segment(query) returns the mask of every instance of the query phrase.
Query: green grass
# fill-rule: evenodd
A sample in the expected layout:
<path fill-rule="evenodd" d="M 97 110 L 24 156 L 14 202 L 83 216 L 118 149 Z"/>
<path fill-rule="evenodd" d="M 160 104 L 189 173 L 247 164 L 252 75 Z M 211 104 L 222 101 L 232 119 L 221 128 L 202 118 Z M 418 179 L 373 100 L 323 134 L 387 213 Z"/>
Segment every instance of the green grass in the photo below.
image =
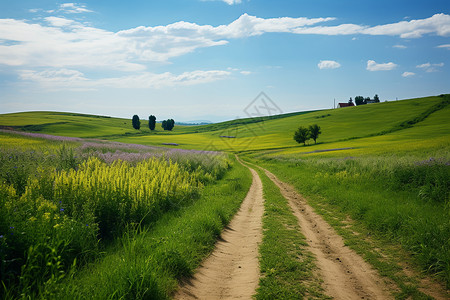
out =
<path fill-rule="evenodd" d="M 400 274 L 396 265 L 405 257 L 385 260 L 369 249 L 386 247 L 389 258 L 401 246 L 408 260 L 412 259 L 423 271 L 436 277 L 450 285 L 450 209 L 448 205 L 450 148 L 449 95 L 445 95 L 339 109 L 290 114 L 262 119 L 247 119 L 200 126 L 175 126 L 173 132 L 149 131 L 145 121 L 141 122 L 142 130 L 137 131 L 131 128 L 131 120 L 65 113 L 39 112 L 0 115 L 0 126 L 57 135 L 101 138 L 129 143 L 156 145 L 164 143 L 177 143 L 177 148 L 206 150 L 222 150 L 241 153 L 269 169 L 282 180 L 291 183 L 303 194 L 310 197 L 311 203 L 333 223 L 333 215 L 343 219 L 348 215 L 353 218 L 358 231 L 384 241 L 391 240 L 392 245 L 382 242 L 378 244 L 360 243 L 341 227 L 338 231 L 377 268 L 401 287 L 398 298 L 420 297 L 414 282 Z M 98 293 L 115 292 L 115 283 L 119 294 L 140 296 L 133 291 L 144 282 L 166 297 L 174 287 L 179 277 L 142 269 L 147 264 L 141 259 L 135 273 L 123 258 L 127 255 L 119 245 L 115 254 L 107 255 L 82 276 L 71 280 L 68 287 L 89 286 L 89 279 L 100 285 L 91 274 L 105 273 L 104 281 L 114 277 L 113 283 Z M 286 231 L 279 229 L 279 224 L 288 224 L 290 220 L 281 199 L 268 183 L 264 192 L 274 198 L 274 219 L 265 219 L 267 230 L 282 235 L 286 245 L 271 245 L 275 253 L 284 247 L 295 252 Z M 316 145 L 301 146 L 292 139 L 296 127 L 317 124 L 323 129 Z M 273 277 L 262 280 L 264 289 L 285 282 L 287 286 L 292 278 L 276 273 Z M 188 215 L 178 215 L 174 212 L 166 217 L 172 220 L 161 227 L 162 237 L 168 223 L 183 232 L 183 228 L 175 224 L 190 220 Z M 156 227 L 128 240 L 132 244 L 143 238 L 143 244 L 155 245 L 149 237 L 157 232 Z M 21 138 L 6 134 L 0 134 L 0 142 L 7 148 L 22 143 Z M 27 147 L 47 147 L 47 143 L 39 139 L 26 139 Z M 267 263 L 264 270 L 269 273 L 276 262 L 266 251 Z M 164 239 L 158 249 L 175 249 Z M 94 284 L 81 292 L 88 293 L 94 288 Z M 236 136 L 232 139 L 220 138 L 221 135 Z M 120 265 L 118 273 L 114 273 L 114 264 Z M 192 270 L 190 262 L 184 270 Z M 295 265 L 290 256 L 286 260 Z M 342 148 L 346 150 L 322 151 Z M 294 285 L 292 289 L 302 290 Z M 135 282 L 128 285 L 123 282 Z M 271 236 L 268 243 L 275 238 Z"/>
<path fill-rule="evenodd" d="M 141 122 L 141 130 L 137 131 L 131 128 L 131 119 L 110 118 L 66 113 L 42 112 L 35 112 L 0 115 L 0 126 L 4 127 L 13 126 L 18 129 L 36 131 L 57 135 L 104 138 L 124 142 L 151 145 L 160 145 L 164 143 L 177 143 L 179 148 L 202 150 L 206 148 L 236 152 L 258 150 L 281 149 L 290 149 L 296 152 L 299 146 L 293 139 L 293 133 L 298 126 L 307 126 L 315 123 L 321 126 L 323 134 L 319 136 L 318 141 L 321 145 L 306 147 L 311 151 L 325 147 L 330 144 L 377 135 L 399 129 L 405 129 L 409 126 L 408 122 L 421 121 L 420 117 L 447 98 L 437 96 L 407 100 L 366 105 L 339 109 L 297 113 L 263 118 L 245 119 L 231 121 L 215 124 L 195 126 L 176 126 L 172 132 L 167 132 L 160 129 L 154 132 L 150 132 L 145 121 Z M 237 137 L 233 139 L 219 138 L 224 135 Z M 416 126 L 422 122 L 412 125 Z"/>
<path fill-rule="evenodd" d="M 239 207 L 246 194 L 251 183 L 251 175 L 248 169 L 234 162 L 234 167 L 217 183 L 205 187 L 201 197 L 193 204 L 177 211 L 169 212 L 153 226 L 144 230 L 125 234 L 117 243 L 116 247 L 109 251 L 95 263 L 79 271 L 70 279 L 62 283 L 59 287 L 59 297 L 66 299 L 88 298 L 93 299 L 169 299 L 171 295 L 177 288 L 178 281 L 191 275 L 201 262 L 212 250 L 221 231 L 229 222 Z"/>
<path fill-rule="evenodd" d="M 152 134 L 148 127 L 148 120 L 141 120 L 141 130 L 136 130 L 132 128 L 131 119 L 114 118 L 112 117 L 60 112 L 24 112 L 22 113 L 13 113 L 0 115 L 0 127 L 5 128 L 12 128 L 18 130 L 64 136 L 90 138 L 102 138 L 140 135 L 161 134 L 170 134 L 167 132 L 163 131 L 159 123 L 156 124 L 156 129 Z M 182 131 L 190 126 L 176 126 L 173 132 Z"/>
<path fill-rule="evenodd" d="M 255 299 L 329 299 L 323 293 L 320 283 L 320 278 L 317 278 L 315 262 L 312 254 L 306 250 L 307 244 L 299 226 L 297 218 L 293 215 L 286 199 L 282 196 L 278 187 L 258 168 L 256 168 L 262 181 L 264 189 L 264 204 L 265 210 L 263 218 L 263 238 L 260 247 L 260 262 L 261 276 Z"/>
<path fill-rule="evenodd" d="M 349 215 L 368 230 L 400 244 L 412 254 L 416 263 L 421 266 L 424 271 L 437 276 L 444 282 L 450 283 L 450 230 L 449 187 L 450 167 L 441 161 L 421 162 L 415 157 L 401 157 L 397 156 L 385 157 L 376 156 L 353 159 L 343 159 L 325 158 L 297 159 L 280 157 L 269 159 L 263 156 L 257 156 L 257 162 L 271 171 L 284 181 L 293 184 L 299 192 Z"/>

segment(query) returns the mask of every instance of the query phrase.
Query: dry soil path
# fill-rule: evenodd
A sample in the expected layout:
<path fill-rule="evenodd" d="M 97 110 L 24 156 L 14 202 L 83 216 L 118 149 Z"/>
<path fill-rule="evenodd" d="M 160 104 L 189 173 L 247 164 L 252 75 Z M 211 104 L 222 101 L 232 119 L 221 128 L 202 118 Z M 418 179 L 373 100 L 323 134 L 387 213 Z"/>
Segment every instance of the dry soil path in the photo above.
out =
<path fill-rule="evenodd" d="M 325 220 L 312 209 L 306 202 L 295 190 L 292 186 L 282 182 L 273 174 L 266 170 L 264 170 L 267 176 L 279 187 L 282 194 L 287 199 L 292 210 L 298 219 L 302 232 L 305 236 L 310 250 L 316 257 L 320 275 L 323 280 L 323 285 L 326 294 L 336 299 L 390 299 L 394 298 L 390 294 L 383 280 L 374 269 L 352 250 L 348 247 L 344 245 L 344 241 Z"/>
<path fill-rule="evenodd" d="M 224 231 L 213 252 L 204 262 L 194 275 L 193 279 L 183 285 L 175 296 L 175 299 L 251 299 L 258 285 L 260 272 L 258 258 L 258 247 L 262 237 L 263 195 L 263 186 L 257 173 L 250 167 L 253 177 L 253 181 L 249 191 L 238 212 Z M 343 240 L 306 202 L 290 185 L 282 182 L 273 174 L 268 171 L 264 170 L 269 178 L 279 187 L 282 194 L 288 201 L 309 244 L 309 249 L 315 256 L 326 294 L 336 299 L 389 299 L 393 298 L 387 290 L 386 286 L 375 270 L 356 253 L 345 245 Z"/>
<path fill-rule="evenodd" d="M 253 179 L 250 189 L 239 210 L 232 220 L 227 228 L 223 232 L 212 254 L 204 261 L 202 265 L 196 272 L 193 279 L 183 285 L 175 296 L 176 299 L 251 299 L 258 285 L 260 272 L 259 268 L 258 253 L 259 244 L 262 238 L 262 217 L 264 209 L 263 202 L 263 189 L 261 181 L 257 173 L 251 168 Z"/>

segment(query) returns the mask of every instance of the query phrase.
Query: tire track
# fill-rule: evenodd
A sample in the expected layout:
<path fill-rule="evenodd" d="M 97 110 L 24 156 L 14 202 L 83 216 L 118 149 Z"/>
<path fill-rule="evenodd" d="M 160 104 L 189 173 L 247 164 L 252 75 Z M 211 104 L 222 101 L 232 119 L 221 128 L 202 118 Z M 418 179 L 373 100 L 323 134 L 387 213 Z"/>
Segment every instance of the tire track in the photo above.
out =
<path fill-rule="evenodd" d="M 263 189 L 261 181 L 258 175 L 253 169 L 249 168 L 253 177 L 253 181 L 249 191 L 239 210 L 232 220 L 227 228 L 223 232 L 212 254 L 208 257 L 197 271 L 192 279 L 183 285 L 175 296 L 175 299 L 251 299 L 258 285 L 260 272 L 259 267 L 258 254 L 259 244 L 262 238 L 262 218 L 264 209 L 263 204 Z"/>
<path fill-rule="evenodd" d="M 323 281 L 323 286 L 326 294 L 336 299 L 391 299 L 394 297 L 388 292 L 388 288 L 376 271 L 355 252 L 344 244 L 343 240 L 325 220 L 313 210 L 299 194 L 289 185 L 280 181 L 276 176 L 267 170 L 263 169 L 268 177 L 279 187 L 282 194 L 288 201 L 291 208 L 298 220 L 302 231 L 306 238 L 309 245 L 309 250 L 315 255 L 320 274 Z"/>

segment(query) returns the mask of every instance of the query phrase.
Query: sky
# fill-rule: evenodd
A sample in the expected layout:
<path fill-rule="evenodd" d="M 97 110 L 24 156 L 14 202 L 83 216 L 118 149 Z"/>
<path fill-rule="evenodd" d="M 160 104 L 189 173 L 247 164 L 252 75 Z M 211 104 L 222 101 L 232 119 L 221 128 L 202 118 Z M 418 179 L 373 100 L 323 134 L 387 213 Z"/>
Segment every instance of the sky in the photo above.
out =
<path fill-rule="evenodd" d="M 332 108 L 335 102 L 344 102 L 359 95 L 372 98 L 378 93 L 381 102 L 450 93 L 450 2 L 446 0 L 377 0 L 278 0 L 176 0 L 128 1 L 104 0 L 76 2 L 37 0 L 0 0 L 0 113 L 27 111 L 64 111 L 130 118 L 135 114 L 146 120 L 151 113 L 159 120 L 172 118 L 179 122 L 206 120 L 216 122 L 254 115 Z M 263 111 L 263 103 L 277 109 Z"/>

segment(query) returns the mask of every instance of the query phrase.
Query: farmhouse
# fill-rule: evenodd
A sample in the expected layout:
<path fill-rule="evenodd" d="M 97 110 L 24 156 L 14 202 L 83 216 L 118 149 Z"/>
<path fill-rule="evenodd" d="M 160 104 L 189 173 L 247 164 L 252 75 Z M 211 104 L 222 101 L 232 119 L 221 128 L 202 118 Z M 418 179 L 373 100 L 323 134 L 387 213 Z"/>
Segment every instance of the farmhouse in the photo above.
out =
<path fill-rule="evenodd" d="M 337 108 L 347 107 L 354 106 L 354 103 L 353 102 L 349 102 L 347 103 L 338 103 Z"/>

